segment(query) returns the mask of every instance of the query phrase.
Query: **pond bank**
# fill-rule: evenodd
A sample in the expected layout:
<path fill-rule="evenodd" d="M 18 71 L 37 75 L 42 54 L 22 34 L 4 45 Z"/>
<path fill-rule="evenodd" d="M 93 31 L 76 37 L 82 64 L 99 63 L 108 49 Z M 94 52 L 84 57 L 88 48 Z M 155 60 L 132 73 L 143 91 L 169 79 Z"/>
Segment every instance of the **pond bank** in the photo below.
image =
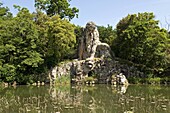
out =
<path fill-rule="evenodd" d="M 164 77 L 160 78 L 162 77 L 146 78 L 132 77 L 128 77 L 130 78 L 127 78 L 129 84 L 138 84 L 153 85 L 170 85 L 170 77 Z M 62 76 L 60 77 L 55 79 L 55 81 L 56 82 L 52 83 L 58 86 L 61 86 L 74 84 L 76 83 L 72 83 L 72 81 L 70 77 L 71 76 Z M 95 76 L 90 76 L 92 77 L 86 77 L 88 78 L 84 79 L 83 83 L 80 84 L 100 84 L 98 83 L 97 82 L 97 78 L 96 80 Z M 6 87 L 11 86 L 16 87 L 18 85 L 24 85 L 22 84 L 18 84 L 14 81 L 11 85 L 11 83 L 4 82 L 0 82 L 0 87 Z M 30 85 L 35 86 L 40 86 L 47 85 L 51 84 L 48 82 L 48 83 L 38 81 L 36 82 L 32 83 L 34 84 L 27 84 L 28 87 Z M 115 85 L 117 84 L 110 83 L 109 84 Z M 122 84 L 118 84 L 116 85 L 120 85 Z"/>

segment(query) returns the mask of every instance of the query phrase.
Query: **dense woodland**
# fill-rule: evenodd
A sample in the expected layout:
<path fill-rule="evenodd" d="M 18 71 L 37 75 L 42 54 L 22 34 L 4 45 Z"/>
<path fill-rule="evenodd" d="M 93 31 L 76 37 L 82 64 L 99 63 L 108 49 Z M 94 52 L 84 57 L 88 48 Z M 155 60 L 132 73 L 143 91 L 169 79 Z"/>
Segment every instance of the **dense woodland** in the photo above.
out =
<path fill-rule="evenodd" d="M 0 2 L 0 82 L 6 82 L 11 83 L 15 81 L 19 84 L 27 84 L 32 83 L 36 81 L 43 81 L 44 74 L 45 76 L 51 68 L 60 62 L 66 60 L 71 60 L 76 58 L 77 46 L 78 40 L 81 36 L 81 26 L 74 25 L 69 21 L 72 19 L 78 17 L 79 10 L 75 7 L 70 7 L 69 1 L 65 0 L 60 0 L 56 1 L 52 0 L 36 0 L 35 5 L 36 11 L 32 13 L 26 8 L 15 5 L 14 6 L 18 12 L 16 16 L 13 16 L 8 7 L 4 6 Z M 145 13 L 130 14 L 120 20 L 117 25 L 115 29 L 109 25 L 107 27 L 103 26 L 97 26 L 100 34 L 100 40 L 109 44 L 116 57 L 126 60 L 135 64 L 138 64 L 151 70 L 152 71 L 147 72 L 148 77 L 169 77 L 170 67 L 170 33 L 165 29 L 159 27 L 159 21 L 154 19 L 155 17 L 153 13 L 147 12 L 143 12 Z"/>

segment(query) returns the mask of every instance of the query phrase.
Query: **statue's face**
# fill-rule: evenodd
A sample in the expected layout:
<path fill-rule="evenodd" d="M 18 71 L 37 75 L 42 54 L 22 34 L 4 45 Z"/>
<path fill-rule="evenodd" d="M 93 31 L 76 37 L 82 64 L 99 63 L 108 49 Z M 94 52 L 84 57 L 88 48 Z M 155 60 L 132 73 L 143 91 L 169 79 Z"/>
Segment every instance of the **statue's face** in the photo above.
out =
<path fill-rule="evenodd" d="M 96 24 L 93 22 L 88 22 L 86 25 L 86 27 L 87 31 L 92 32 L 96 29 Z"/>

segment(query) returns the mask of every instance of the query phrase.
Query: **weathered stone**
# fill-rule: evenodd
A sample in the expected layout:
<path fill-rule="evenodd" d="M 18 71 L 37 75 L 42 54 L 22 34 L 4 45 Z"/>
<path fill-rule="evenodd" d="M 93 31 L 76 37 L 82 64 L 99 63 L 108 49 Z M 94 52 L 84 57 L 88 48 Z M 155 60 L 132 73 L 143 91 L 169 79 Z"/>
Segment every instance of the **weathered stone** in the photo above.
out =
<path fill-rule="evenodd" d="M 88 59 L 86 58 L 93 59 L 95 57 L 99 57 L 110 56 L 110 49 L 109 45 L 105 43 L 101 43 L 99 40 L 99 34 L 95 23 L 93 22 L 88 22 L 86 25 L 85 29 L 83 29 L 83 35 L 80 39 L 78 56 L 79 56 L 79 60 L 83 60 Z"/>
<path fill-rule="evenodd" d="M 122 73 L 115 75 L 114 73 L 111 77 L 111 84 L 116 85 L 128 85 L 128 82 L 125 76 L 126 75 L 124 75 Z"/>
<path fill-rule="evenodd" d="M 116 58 L 114 56 L 108 44 L 99 42 L 99 34 L 95 23 L 93 22 L 88 22 L 83 30 L 83 33 L 81 38 L 80 39 L 78 47 L 78 59 L 73 60 L 73 61 L 62 63 L 52 69 L 50 75 L 51 81 L 53 81 L 58 77 L 65 75 L 63 76 L 70 76 L 72 82 L 75 83 L 81 83 L 85 82 L 86 84 L 87 77 L 93 77 L 96 84 L 97 83 L 111 83 L 117 85 L 127 85 L 128 83 L 126 77 L 130 77 L 135 76 L 137 71 L 137 76 L 143 76 L 143 73 L 139 72 L 136 67 L 127 65 L 126 63 L 122 63 Z M 87 83 L 89 83 L 88 80 Z M 94 80 L 90 81 L 91 82 Z"/>

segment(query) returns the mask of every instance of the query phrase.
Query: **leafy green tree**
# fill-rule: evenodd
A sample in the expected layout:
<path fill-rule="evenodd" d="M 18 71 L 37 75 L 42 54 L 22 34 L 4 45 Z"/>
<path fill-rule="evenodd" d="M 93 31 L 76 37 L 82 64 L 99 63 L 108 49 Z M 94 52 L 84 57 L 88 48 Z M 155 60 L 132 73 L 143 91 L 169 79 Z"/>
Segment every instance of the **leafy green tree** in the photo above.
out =
<path fill-rule="evenodd" d="M 82 38 L 83 34 L 83 27 L 82 27 L 78 25 L 76 26 L 75 24 L 75 28 L 74 32 L 76 36 L 76 43 L 73 54 L 74 54 L 74 58 L 78 58 L 78 46 L 80 43 L 80 39 Z"/>
<path fill-rule="evenodd" d="M 8 19 L 12 17 L 12 13 L 9 12 L 9 8 L 7 7 L 3 7 L 3 5 L 0 1 L 0 22 L 2 18 L 4 21 L 4 19 Z"/>
<path fill-rule="evenodd" d="M 99 36 L 101 42 L 104 42 L 110 45 L 111 46 L 112 46 L 113 42 L 116 37 L 116 30 L 113 30 L 112 26 L 108 25 L 107 27 L 102 26 L 98 26 Z"/>
<path fill-rule="evenodd" d="M 52 67 L 61 61 L 65 58 L 70 55 L 70 51 L 74 50 L 76 39 L 74 32 L 75 26 L 71 24 L 68 20 L 64 19 L 60 19 L 59 15 L 55 15 L 50 17 L 43 13 L 39 11 L 35 13 L 31 14 L 28 9 L 22 8 L 19 6 L 15 6 L 19 11 L 16 17 L 12 17 L 6 16 L 11 13 L 7 11 L 9 10 L 4 10 L 4 7 L 0 7 L 0 11 L 4 11 L 0 19 L 0 81 L 11 82 L 16 81 L 20 84 L 24 84 L 39 80 L 37 75 L 41 75 L 39 77 L 51 67 Z"/>
<path fill-rule="evenodd" d="M 116 55 L 117 56 L 124 59 L 134 62 L 134 63 L 146 65 L 146 66 L 158 71 L 162 70 L 166 67 L 168 62 L 169 62 L 166 57 L 167 54 L 166 51 L 168 47 L 167 44 L 168 44 L 167 31 L 163 29 L 161 29 L 158 25 L 158 21 L 154 20 L 154 16 L 155 17 L 153 13 L 137 13 L 139 14 L 134 14 L 126 16 L 126 17 L 119 21 L 117 25 L 117 37 L 114 42 L 114 46 L 113 49 Z"/>
<path fill-rule="evenodd" d="M 7 81 L 7 82 L 11 82 L 15 80 L 20 83 L 23 83 L 30 82 L 29 79 L 30 75 L 34 73 L 34 69 L 38 67 L 38 65 L 43 63 L 42 55 L 38 52 L 37 47 L 37 43 L 39 43 L 38 38 L 38 33 L 34 24 L 33 17 L 29 12 L 27 9 L 23 8 L 17 15 L 17 16 L 9 20 L 3 21 L 0 22 L 0 37 L 1 41 L 0 50 L 0 60 L 2 64 L 0 71 L 1 75 L 1 78 Z"/>
<path fill-rule="evenodd" d="M 6 50 L 3 45 L 3 40 L 2 35 L 4 34 L 0 34 L 0 81 L 2 80 L 7 81 L 11 81 L 13 78 L 15 74 L 15 67 L 13 65 L 7 64 L 3 65 L 4 61 L 3 56 L 4 58 L 5 54 L 1 54 L 5 51 L 6 51 Z M 9 8 L 7 7 L 3 7 L 3 5 L 0 1 L 0 29 L 2 28 L 2 24 L 3 22 L 8 20 L 12 18 L 12 14 L 9 12 Z M 5 78 L 4 75 L 7 75 Z"/>
<path fill-rule="evenodd" d="M 168 32 L 168 45 L 166 51 L 166 56 L 167 60 L 170 61 L 170 32 Z M 170 69 L 170 62 L 169 62 L 167 63 L 167 67 L 165 71 L 164 75 L 169 77 Z"/>
<path fill-rule="evenodd" d="M 79 11 L 76 7 L 70 8 L 70 5 L 68 1 L 68 0 L 39 0 L 35 0 L 35 6 L 39 9 L 44 11 L 48 14 L 47 15 L 53 16 L 54 15 L 60 15 L 60 18 L 68 18 L 70 20 L 74 18 L 75 16 L 78 17 L 78 13 Z M 69 1 L 72 1 L 70 0 L 69 0 Z"/>
<path fill-rule="evenodd" d="M 48 40 L 47 44 L 48 52 L 47 50 L 47 55 L 48 63 L 52 66 L 57 63 L 63 60 L 66 55 L 67 57 L 69 53 L 74 47 L 76 42 L 76 38 L 74 34 L 74 25 L 70 24 L 69 21 L 65 20 L 62 20 L 58 17 L 60 16 L 54 16 L 50 18 L 49 19 L 46 23 L 45 23 L 47 27 L 47 31 L 49 40 Z M 52 62 L 53 64 L 53 65 L 51 64 Z"/>
<path fill-rule="evenodd" d="M 83 27 L 82 27 L 78 25 L 74 27 L 76 28 L 75 29 L 74 32 L 76 36 L 76 40 L 78 43 L 79 40 L 82 36 L 83 31 Z"/>
<path fill-rule="evenodd" d="M 75 26 L 65 19 L 62 20 L 58 15 L 53 15 L 55 16 L 50 17 L 38 11 L 35 15 L 35 24 L 37 25 L 37 29 L 39 33 L 39 38 L 41 41 L 40 46 L 39 44 L 39 49 L 43 55 L 43 57 L 45 60 L 45 65 L 49 68 L 55 65 L 66 58 L 70 58 L 70 54 L 74 51 L 76 44 L 76 38 L 74 32 L 74 30 Z"/>

